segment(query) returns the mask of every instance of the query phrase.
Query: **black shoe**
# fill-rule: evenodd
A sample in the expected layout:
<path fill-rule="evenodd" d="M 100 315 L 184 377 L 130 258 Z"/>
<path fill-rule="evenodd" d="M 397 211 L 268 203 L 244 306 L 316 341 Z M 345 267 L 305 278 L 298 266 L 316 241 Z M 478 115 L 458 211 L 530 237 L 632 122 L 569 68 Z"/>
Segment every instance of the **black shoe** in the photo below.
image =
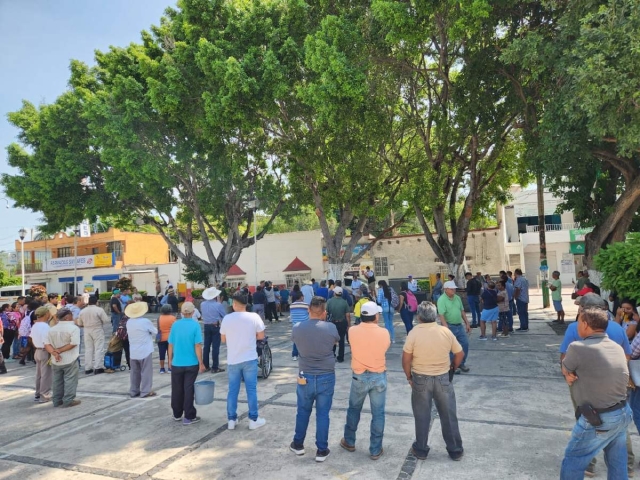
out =
<path fill-rule="evenodd" d="M 458 452 L 454 453 L 450 453 L 449 455 L 452 460 L 457 461 L 461 460 L 464 454 L 464 452 Z"/>
<path fill-rule="evenodd" d="M 480 326 L 477 324 L 473 324 L 469 327 L 472 328 L 477 328 Z"/>
<path fill-rule="evenodd" d="M 317 462 L 323 462 L 327 459 L 330 454 L 330 449 L 327 448 L 326 450 L 317 450 L 315 460 Z"/>
<path fill-rule="evenodd" d="M 92 369 L 88 369 L 90 370 L 85 370 L 85 374 L 88 375 L 89 375 L 94 373 L 94 370 Z"/>
<path fill-rule="evenodd" d="M 426 460 L 427 456 L 428 455 L 422 455 L 418 454 L 414 447 L 412 445 L 411 449 L 411 453 L 419 460 Z"/>
<path fill-rule="evenodd" d="M 26 364 L 24 360 L 24 359 L 20 361 L 19 364 L 25 366 Z"/>
<path fill-rule="evenodd" d="M 103 368 L 99 368 L 94 371 L 94 374 L 101 374 L 105 373 L 105 370 Z"/>
<path fill-rule="evenodd" d="M 294 453 L 299 456 L 304 455 L 305 451 L 303 445 L 299 445 L 294 442 L 291 442 L 290 446 L 290 450 Z"/>
<path fill-rule="evenodd" d="M 519 328 L 515 330 L 518 332 L 527 332 L 529 331 L 528 327 L 527 329 Z"/>

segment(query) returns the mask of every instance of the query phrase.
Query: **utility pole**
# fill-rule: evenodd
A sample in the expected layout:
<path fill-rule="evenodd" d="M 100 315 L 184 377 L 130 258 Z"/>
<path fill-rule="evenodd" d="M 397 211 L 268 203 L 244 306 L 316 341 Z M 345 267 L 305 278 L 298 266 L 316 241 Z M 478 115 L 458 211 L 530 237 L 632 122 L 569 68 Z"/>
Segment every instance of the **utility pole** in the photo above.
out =
<path fill-rule="evenodd" d="M 544 204 L 544 189 L 542 172 L 540 166 L 537 173 L 537 197 L 538 217 L 539 237 L 540 259 L 540 267 L 541 283 L 543 303 L 543 308 L 548 308 L 550 305 L 548 283 L 548 275 L 549 269 L 547 261 L 546 240 L 546 230 Z"/>

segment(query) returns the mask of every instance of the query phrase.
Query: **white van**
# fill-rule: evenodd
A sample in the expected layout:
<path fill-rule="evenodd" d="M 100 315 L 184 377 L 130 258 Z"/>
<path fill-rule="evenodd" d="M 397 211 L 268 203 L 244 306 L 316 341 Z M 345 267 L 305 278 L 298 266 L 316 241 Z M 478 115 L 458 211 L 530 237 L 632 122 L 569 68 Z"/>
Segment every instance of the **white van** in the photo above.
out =
<path fill-rule="evenodd" d="M 10 304 L 17 301 L 18 297 L 22 295 L 22 286 L 18 285 L 19 286 L 12 286 L 0 287 L 0 305 L 7 303 Z"/>

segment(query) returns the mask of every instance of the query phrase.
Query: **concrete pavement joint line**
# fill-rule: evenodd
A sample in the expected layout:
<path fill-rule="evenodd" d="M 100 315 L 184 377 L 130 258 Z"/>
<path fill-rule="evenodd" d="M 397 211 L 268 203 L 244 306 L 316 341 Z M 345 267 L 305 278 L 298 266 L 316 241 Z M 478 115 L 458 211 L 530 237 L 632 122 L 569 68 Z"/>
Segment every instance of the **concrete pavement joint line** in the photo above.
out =
<path fill-rule="evenodd" d="M 191 444 L 185 447 L 175 454 L 161 462 L 146 472 L 136 477 L 138 479 L 152 477 L 157 473 L 165 469 L 173 463 L 195 450 L 196 450 L 206 443 L 219 435 L 228 429 L 226 423 L 202 437 Z M 276 393 L 276 394 L 264 401 L 259 403 L 259 408 L 263 408 L 269 405 L 275 405 L 275 401 L 284 395 L 284 393 Z M 238 421 L 242 420 L 248 417 L 248 411 L 238 416 Z"/>
<path fill-rule="evenodd" d="M 53 425 L 49 427 L 30 433 L 29 434 L 10 441 L 8 442 L 0 443 L 0 447 L 4 447 L 12 444 L 18 442 L 22 441 L 36 435 L 67 425 L 69 421 L 65 421 L 65 422 Z M 128 400 L 125 400 L 120 402 L 106 406 L 104 407 L 74 418 L 70 421 L 74 421 L 78 420 L 97 414 L 97 413 L 125 403 Z"/>
<path fill-rule="evenodd" d="M 121 479 L 127 479 L 131 478 L 131 474 L 124 472 L 110 470 L 60 462 L 47 460 L 32 457 L 9 454 L 7 455 L 0 455 L 1 458 L 12 462 L 46 467 L 89 474 Z"/>

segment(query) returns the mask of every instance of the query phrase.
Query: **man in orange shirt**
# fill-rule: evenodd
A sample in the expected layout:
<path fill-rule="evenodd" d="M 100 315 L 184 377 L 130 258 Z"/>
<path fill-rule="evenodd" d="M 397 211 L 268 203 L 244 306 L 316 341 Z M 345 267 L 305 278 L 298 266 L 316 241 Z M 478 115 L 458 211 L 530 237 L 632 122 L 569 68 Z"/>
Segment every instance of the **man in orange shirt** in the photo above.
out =
<path fill-rule="evenodd" d="M 387 383 L 385 354 L 391 343 L 389 332 L 384 328 L 378 326 L 379 314 L 383 310 L 374 302 L 367 302 L 360 307 L 360 324 L 350 328 L 349 337 L 352 355 L 351 365 L 353 373 L 344 436 L 341 441 L 341 447 L 350 452 L 355 451 L 356 433 L 363 405 L 368 394 L 370 399 L 372 415 L 369 452 L 372 460 L 377 460 L 383 453 L 382 443 L 385 423 L 385 408 Z"/>

